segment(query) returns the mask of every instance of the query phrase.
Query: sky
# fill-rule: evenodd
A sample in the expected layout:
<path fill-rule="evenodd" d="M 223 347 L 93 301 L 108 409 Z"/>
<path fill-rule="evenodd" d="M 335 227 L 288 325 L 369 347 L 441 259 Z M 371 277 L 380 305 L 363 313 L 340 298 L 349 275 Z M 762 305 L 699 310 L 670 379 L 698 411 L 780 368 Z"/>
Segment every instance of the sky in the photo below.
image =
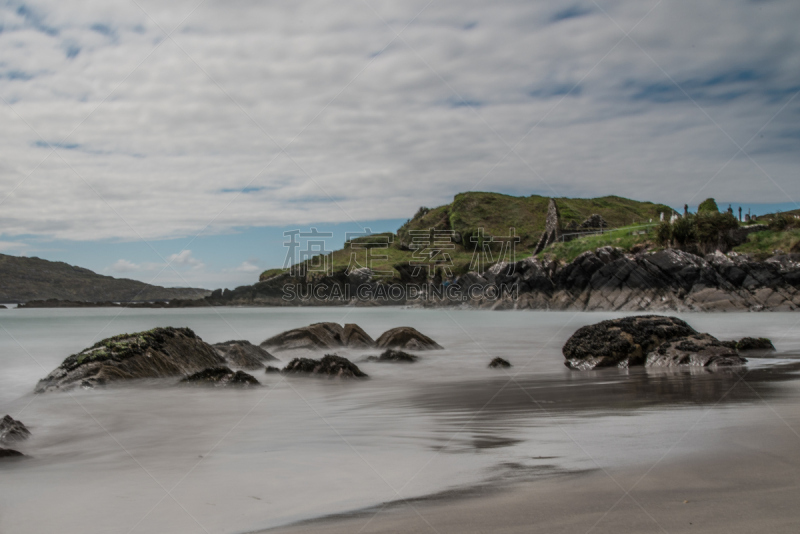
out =
<path fill-rule="evenodd" d="M 800 2 L 723 0 L 547 1 L 416 1 L 259 2 L 247 0 L 178 0 L 0 1 L 0 253 L 35 256 L 80 265 L 101 273 L 169 286 L 233 287 L 254 282 L 263 269 L 283 266 L 285 230 L 332 232 L 326 243 L 337 249 L 347 232 L 393 231 L 420 207 L 448 204 L 456 193 L 471 190 L 523 195 L 592 197 L 612 194 L 680 207 L 714 196 L 720 206 L 743 206 L 754 213 L 800 207 Z"/>

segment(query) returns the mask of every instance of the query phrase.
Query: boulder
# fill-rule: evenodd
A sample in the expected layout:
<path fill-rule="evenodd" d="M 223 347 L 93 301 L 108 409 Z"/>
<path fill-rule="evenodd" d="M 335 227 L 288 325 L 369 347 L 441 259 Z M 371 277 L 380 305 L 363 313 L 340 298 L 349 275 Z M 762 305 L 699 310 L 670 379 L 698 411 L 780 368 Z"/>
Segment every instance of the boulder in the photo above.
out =
<path fill-rule="evenodd" d="M 593 214 L 581 223 L 581 228 L 588 229 L 600 229 L 607 228 L 608 224 L 606 220 L 599 214 Z"/>
<path fill-rule="evenodd" d="M 252 376 L 242 371 L 232 371 L 229 367 L 220 367 L 210 368 L 193 374 L 181 380 L 180 384 L 212 386 L 217 387 L 236 386 L 240 387 L 261 386 L 260 382 Z"/>
<path fill-rule="evenodd" d="M 262 348 L 244 340 L 232 340 L 212 345 L 217 351 L 231 366 L 247 369 L 260 369 L 265 366 L 264 361 L 280 361 Z"/>
<path fill-rule="evenodd" d="M 8 443 L 25 440 L 29 437 L 31 433 L 23 423 L 14 419 L 7 414 L 0 422 L 0 443 Z"/>
<path fill-rule="evenodd" d="M 0 458 L 21 458 L 25 456 L 21 452 L 11 449 L 4 448 L 0 448 Z"/>
<path fill-rule="evenodd" d="M 311 350 L 326 349 L 335 349 L 343 346 L 342 338 L 344 331 L 343 327 L 337 323 L 323 322 L 283 332 L 264 341 L 259 345 L 263 348 L 272 348 L 276 351 L 280 351 L 296 349 L 307 349 Z"/>
<path fill-rule="evenodd" d="M 347 359 L 336 355 L 326 355 L 320 360 L 316 360 L 308 358 L 295 358 L 288 363 L 282 372 L 288 374 L 300 374 L 321 375 L 330 377 L 349 378 L 363 378 L 368 377 L 358 367 Z"/>
<path fill-rule="evenodd" d="M 495 357 L 488 365 L 489 368 L 509 368 L 513 366 L 508 361 L 504 359 L 499 357 Z"/>
<path fill-rule="evenodd" d="M 189 328 L 166 327 L 133 334 L 123 334 L 100 341 L 91 347 L 66 358 L 64 362 L 36 385 L 35 392 L 39 393 L 72 388 L 77 386 L 92 387 L 122 380 L 182 376 L 224 364 L 225 360 L 211 346 L 204 342 Z"/>
<path fill-rule="evenodd" d="M 364 331 L 358 324 L 349 323 L 344 325 L 342 336 L 342 342 L 345 346 L 353 348 L 371 348 L 375 346 L 375 340 Z"/>
<path fill-rule="evenodd" d="M 382 349 L 391 348 L 396 348 L 415 351 L 441 349 L 443 348 L 430 338 L 424 335 L 412 327 L 396 327 L 385 332 L 377 339 L 377 347 Z"/>
<path fill-rule="evenodd" d="M 664 343 L 698 333 L 682 320 L 672 317 L 645 315 L 604 321 L 578 329 L 567 341 L 562 349 L 566 365 L 572 369 L 586 370 L 598 367 L 641 365 L 645 364 L 646 356 Z"/>
<path fill-rule="evenodd" d="M 706 367 L 741 365 L 748 361 L 739 355 L 735 350 L 708 334 L 694 334 L 689 336 L 661 344 L 655 351 L 650 352 L 647 356 L 645 365 L 649 367 L 671 367 L 679 365 Z"/>
<path fill-rule="evenodd" d="M 366 358 L 367 361 L 376 362 L 408 363 L 413 363 L 418 361 L 419 357 L 399 350 L 388 349 L 379 356 L 370 356 Z"/>
<path fill-rule="evenodd" d="M 748 351 L 757 351 L 772 352 L 776 350 L 771 341 L 767 338 L 760 338 L 744 337 L 737 342 L 735 347 L 739 352 Z"/>

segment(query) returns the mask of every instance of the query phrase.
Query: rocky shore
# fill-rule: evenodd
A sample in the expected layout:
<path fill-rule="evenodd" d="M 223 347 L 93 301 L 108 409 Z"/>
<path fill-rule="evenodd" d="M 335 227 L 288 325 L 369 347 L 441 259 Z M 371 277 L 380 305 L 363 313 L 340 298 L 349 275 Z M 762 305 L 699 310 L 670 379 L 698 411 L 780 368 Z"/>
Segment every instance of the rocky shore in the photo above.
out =
<path fill-rule="evenodd" d="M 217 291 L 205 299 L 208 304 L 254 306 L 377 305 L 454 306 L 501 309 L 527 309 L 601 311 L 791 311 L 800 307 L 800 254 L 777 255 L 765 261 L 756 261 L 746 255 L 714 253 L 703 257 L 675 249 L 629 254 L 617 248 L 605 247 L 581 255 L 571 262 L 565 263 L 530 257 L 514 263 L 497 263 L 483 273 L 469 272 L 456 278 L 452 284 L 415 279 L 409 274 L 388 282 L 374 280 L 367 269 L 315 278 L 280 275 L 251 286 L 243 286 L 231 291 Z M 286 298 L 286 287 L 292 287 L 291 298 Z"/>

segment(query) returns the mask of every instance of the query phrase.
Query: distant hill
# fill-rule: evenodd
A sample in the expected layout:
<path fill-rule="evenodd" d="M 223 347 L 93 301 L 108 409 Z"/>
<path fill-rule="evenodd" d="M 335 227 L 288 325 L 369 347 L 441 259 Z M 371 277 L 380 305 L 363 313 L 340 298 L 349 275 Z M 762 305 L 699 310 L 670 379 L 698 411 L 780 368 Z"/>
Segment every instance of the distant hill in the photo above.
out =
<path fill-rule="evenodd" d="M 53 262 L 34 257 L 19 257 L 0 254 L 0 302 L 26 302 L 32 300 L 58 299 L 63 300 L 98 302 L 102 301 L 135 302 L 180 299 L 197 299 L 209 295 L 210 291 L 204 289 L 182 288 L 166 288 L 128 279 L 119 279 L 94 273 L 90 270 L 60 262 Z"/>
<path fill-rule="evenodd" d="M 416 214 L 397 230 L 396 234 L 386 233 L 373 236 L 365 241 L 374 241 L 378 236 L 392 243 L 390 247 L 377 252 L 385 258 L 372 263 L 372 269 L 392 273 L 387 275 L 377 274 L 376 278 L 390 278 L 399 276 L 398 265 L 410 263 L 413 253 L 409 247 L 413 240 L 412 231 L 425 231 L 432 229 L 456 232 L 455 245 L 448 253 L 452 260 L 454 274 L 462 274 L 467 271 L 471 261 L 475 244 L 470 238 L 477 235 L 482 227 L 484 236 L 508 236 L 510 227 L 515 229 L 515 235 L 521 238 L 515 250 L 519 258 L 531 255 L 545 227 L 549 198 L 537 195 L 519 197 L 496 193 L 478 192 L 456 194 L 452 203 L 434 208 L 420 208 Z M 593 199 L 567 198 L 555 198 L 561 217 L 562 226 L 567 229 L 571 223 L 579 225 L 594 214 L 600 214 L 611 229 L 658 220 L 662 211 L 668 219 L 674 210 L 666 205 L 632 200 L 616 196 L 607 196 Z M 350 261 L 354 247 L 345 242 L 345 248 L 331 253 L 330 260 L 334 271 L 346 269 Z M 262 273 L 260 280 L 264 281 L 282 273 L 283 269 L 272 269 Z M 358 238 L 353 240 L 353 245 L 365 240 Z"/>

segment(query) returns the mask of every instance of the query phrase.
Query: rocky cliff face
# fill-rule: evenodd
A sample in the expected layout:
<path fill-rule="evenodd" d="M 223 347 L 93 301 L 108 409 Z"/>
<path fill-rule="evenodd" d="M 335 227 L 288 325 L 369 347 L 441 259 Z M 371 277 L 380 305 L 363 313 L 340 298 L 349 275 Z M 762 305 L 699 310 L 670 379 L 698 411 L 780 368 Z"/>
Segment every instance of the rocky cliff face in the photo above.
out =
<path fill-rule="evenodd" d="M 800 307 L 800 255 L 776 256 L 764 262 L 753 261 L 747 256 L 716 253 L 703 258 L 677 250 L 631 255 L 610 247 L 583 254 L 565 266 L 529 258 L 515 264 L 496 265 L 485 274 L 487 282 L 500 286 L 518 286 L 517 298 L 506 297 L 492 303 L 484 300 L 477 305 L 507 308 L 601 310 L 755 311 L 762 310 L 789 311 Z"/>

